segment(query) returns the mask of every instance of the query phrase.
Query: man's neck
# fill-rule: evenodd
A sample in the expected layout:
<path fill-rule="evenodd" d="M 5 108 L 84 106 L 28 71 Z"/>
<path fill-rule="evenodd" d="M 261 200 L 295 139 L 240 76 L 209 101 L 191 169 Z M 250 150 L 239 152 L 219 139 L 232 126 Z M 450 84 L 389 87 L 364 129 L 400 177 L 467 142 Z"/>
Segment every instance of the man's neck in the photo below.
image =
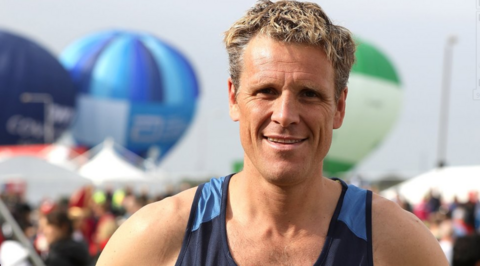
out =
<path fill-rule="evenodd" d="M 305 178 L 304 182 L 288 186 L 280 186 L 268 181 L 256 172 L 245 168 L 242 172 L 236 175 L 231 179 L 229 189 L 229 204 L 234 217 L 244 224 L 268 225 L 268 230 L 274 230 L 281 234 L 295 233 L 295 232 L 309 227 L 310 225 L 315 224 L 319 226 L 323 223 L 328 228 L 329 221 L 335 209 L 341 190 L 341 186 L 319 175 Z"/>

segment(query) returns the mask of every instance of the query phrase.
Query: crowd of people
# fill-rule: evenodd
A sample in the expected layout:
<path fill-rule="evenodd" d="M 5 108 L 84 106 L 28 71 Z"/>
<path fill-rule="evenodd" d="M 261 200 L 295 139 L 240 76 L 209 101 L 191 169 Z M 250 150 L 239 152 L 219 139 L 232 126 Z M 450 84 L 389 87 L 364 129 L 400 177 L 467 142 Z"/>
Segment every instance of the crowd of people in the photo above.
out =
<path fill-rule="evenodd" d="M 165 198 L 190 187 L 187 183 L 183 183 L 176 189 L 172 186 L 168 186 L 163 194 L 151 196 L 146 189 L 136 194 L 131 187 L 116 190 L 110 189 L 98 190 L 91 186 L 87 186 L 80 189 L 69 198 L 63 198 L 56 201 L 45 199 L 35 208 L 23 200 L 23 195 L 9 191 L 2 192 L 1 197 L 23 233 L 31 243 L 41 258 L 47 266 L 81 266 L 94 265 L 106 244 L 115 231 L 128 217 L 147 204 Z M 0 220 L 3 224 L 0 233 L 0 243 L 9 243 L 13 240 L 18 240 L 9 224 L 4 220 Z M 10 258 L 17 255 L 11 252 L 1 252 L 0 246 L 0 265 L 8 265 L 8 261 L 24 260 L 25 264 L 17 265 L 29 265 L 23 252 L 21 258 Z"/>
<path fill-rule="evenodd" d="M 5 192 L 1 194 L 1 198 L 8 208 L 24 234 L 31 242 L 33 246 L 47 266 L 94 265 L 99 255 L 114 232 L 125 220 L 142 207 L 149 203 L 160 200 L 190 187 L 186 182 L 176 189 L 172 186 L 168 187 L 163 195 L 150 196 L 145 189 L 137 194 L 131 188 L 127 187 L 113 191 L 112 189 L 98 190 L 91 186 L 83 187 L 69 198 L 65 198 L 54 201 L 46 199 L 35 208 L 24 201 L 22 195 L 17 193 Z M 399 195 L 394 201 L 406 210 L 411 212 L 424 222 L 431 232 L 437 238 L 451 265 L 471 265 L 480 260 L 480 204 L 478 192 L 471 192 L 466 202 L 461 202 L 456 198 L 451 202 L 445 202 L 439 194 L 432 191 L 418 204 L 413 205 Z M 0 242 L 6 243 L 10 239 L 16 239 L 8 225 L 3 221 L 3 225 L 0 234 Z M 0 265 L 7 265 L 2 261 L 9 261 L 1 256 L 13 256 L 0 253 Z"/>
<path fill-rule="evenodd" d="M 418 218 L 424 222 L 431 232 L 438 240 L 450 264 L 455 266 L 472 265 L 480 265 L 480 203 L 478 191 L 473 191 L 469 193 L 468 200 L 462 202 L 456 197 L 450 202 L 443 200 L 441 194 L 431 190 L 423 199 L 420 203 L 413 205 L 399 195 L 394 199 L 402 208 L 415 214 Z"/>

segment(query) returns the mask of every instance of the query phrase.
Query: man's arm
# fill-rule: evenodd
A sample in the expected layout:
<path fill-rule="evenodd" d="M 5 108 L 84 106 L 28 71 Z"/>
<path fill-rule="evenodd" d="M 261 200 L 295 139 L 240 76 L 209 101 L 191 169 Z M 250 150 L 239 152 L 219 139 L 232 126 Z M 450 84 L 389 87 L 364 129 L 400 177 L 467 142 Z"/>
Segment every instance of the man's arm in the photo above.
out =
<path fill-rule="evenodd" d="M 395 203 L 374 194 L 372 204 L 372 229 L 374 265 L 399 266 L 409 265 L 410 266 L 449 266 L 446 258 L 437 241 L 424 224 L 413 214 L 403 210 Z"/>
<path fill-rule="evenodd" d="M 98 266 L 106 266 L 114 265 L 118 266 L 145 265 L 174 265 L 180 251 L 187 224 L 190 211 L 196 188 L 192 188 L 175 196 L 167 198 L 161 201 L 147 205 L 138 211 L 131 217 L 117 230 L 109 241 L 102 253 L 97 263 Z"/>

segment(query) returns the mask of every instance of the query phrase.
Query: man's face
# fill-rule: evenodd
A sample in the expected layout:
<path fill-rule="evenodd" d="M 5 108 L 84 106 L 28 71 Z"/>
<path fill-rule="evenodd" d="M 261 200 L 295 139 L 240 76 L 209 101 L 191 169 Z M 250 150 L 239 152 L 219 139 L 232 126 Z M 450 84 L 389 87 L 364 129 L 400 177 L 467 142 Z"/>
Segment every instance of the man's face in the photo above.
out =
<path fill-rule="evenodd" d="M 322 173 L 322 162 L 330 147 L 333 129 L 339 128 L 343 121 L 347 88 L 341 95 L 337 103 L 335 102 L 334 89 L 334 69 L 323 51 L 317 47 L 298 44 L 290 44 L 277 41 L 267 37 L 257 36 L 249 42 L 243 56 L 243 68 L 237 95 L 230 79 L 229 84 L 230 116 L 235 121 L 239 121 L 241 142 L 245 152 L 245 170 L 256 171 L 269 181 L 281 185 L 290 185 L 301 182 L 308 177 L 317 176 Z"/>

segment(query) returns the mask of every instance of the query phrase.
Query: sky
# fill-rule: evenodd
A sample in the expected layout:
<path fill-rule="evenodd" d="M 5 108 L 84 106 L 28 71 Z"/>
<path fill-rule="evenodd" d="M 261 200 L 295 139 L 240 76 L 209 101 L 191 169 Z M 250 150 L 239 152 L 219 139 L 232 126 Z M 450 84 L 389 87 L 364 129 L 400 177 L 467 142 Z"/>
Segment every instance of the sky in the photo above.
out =
<path fill-rule="evenodd" d="M 380 146 L 360 162 L 353 171 L 369 179 L 376 179 L 388 175 L 410 177 L 432 169 L 436 164 L 444 49 L 448 36 L 456 36 L 457 42 L 453 47 L 453 65 L 451 75 L 451 90 L 449 100 L 447 155 L 446 160 L 448 165 L 480 165 L 480 99 L 474 99 L 477 72 L 480 68 L 480 61 L 477 57 L 477 39 L 480 33 L 480 0 L 455 1 L 451 0 L 407 0 L 401 1 L 359 0 L 355 1 L 331 0 L 327 1 L 316 1 L 326 12 L 333 22 L 349 29 L 357 36 L 374 45 L 389 57 L 398 71 L 402 84 L 403 95 L 402 108 L 396 123 Z M 229 174 L 232 170 L 232 162 L 243 159 L 243 151 L 239 141 L 238 124 L 231 121 L 228 114 L 228 99 L 227 89 L 228 67 L 227 56 L 222 41 L 224 31 L 252 5 L 255 1 L 239 0 L 231 1 L 195 0 L 173 1 L 145 0 L 141 1 L 113 0 L 96 1 L 88 0 L 21 0 L 0 0 L 0 27 L 34 39 L 56 55 L 77 39 L 96 31 L 115 28 L 150 32 L 178 48 L 191 62 L 199 78 L 201 93 L 198 110 L 193 123 L 182 139 L 161 163 L 160 167 L 165 171 L 186 177 L 193 177 L 198 174 L 216 176 Z"/>

